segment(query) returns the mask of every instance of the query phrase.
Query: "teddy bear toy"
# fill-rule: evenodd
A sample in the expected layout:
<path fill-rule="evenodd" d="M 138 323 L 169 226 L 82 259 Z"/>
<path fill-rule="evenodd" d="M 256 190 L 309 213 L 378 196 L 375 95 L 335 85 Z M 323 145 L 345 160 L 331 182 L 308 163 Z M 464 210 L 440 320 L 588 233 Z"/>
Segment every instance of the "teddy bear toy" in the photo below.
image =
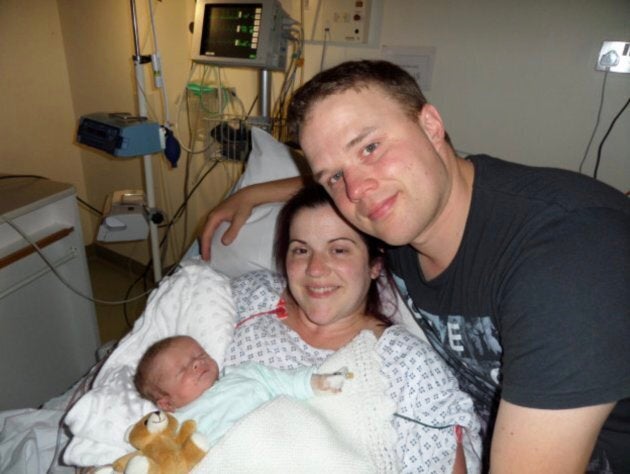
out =
<path fill-rule="evenodd" d="M 196 431 L 196 423 L 192 420 L 185 420 L 178 431 L 179 424 L 175 417 L 163 411 L 155 411 L 145 416 L 128 430 L 126 437 L 128 442 L 138 450 L 122 457 L 115 461 L 112 466 L 115 472 L 123 472 L 127 474 L 184 474 L 189 472 L 205 455 L 209 449 L 209 445 L 205 437 Z"/>

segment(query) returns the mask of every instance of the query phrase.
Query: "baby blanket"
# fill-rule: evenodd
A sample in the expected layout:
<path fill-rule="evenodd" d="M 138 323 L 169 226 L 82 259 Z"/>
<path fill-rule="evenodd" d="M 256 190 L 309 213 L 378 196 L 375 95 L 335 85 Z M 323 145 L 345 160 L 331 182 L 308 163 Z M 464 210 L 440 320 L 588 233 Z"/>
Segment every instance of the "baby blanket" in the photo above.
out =
<path fill-rule="evenodd" d="M 138 361 L 147 348 L 159 339 L 175 335 L 188 335 L 194 337 L 217 362 L 221 367 L 227 346 L 232 339 L 236 315 L 228 278 L 214 270 L 198 258 L 182 261 L 181 266 L 175 274 L 162 280 L 158 288 L 152 292 L 142 317 L 137 320 L 131 333 L 121 340 L 118 346 L 106 361 L 97 376 L 90 391 L 81 398 L 68 412 L 65 421 L 73 436 L 64 453 L 64 461 L 70 465 L 85 466 L 95 466 L 108 464 L 133 449 L 124 439 L 125 431 L 145 414 L 156 409 L 152 403 L 140 398 L 132 383 Z"/>
<path fill-rule="evenodd" d="M 345 365 L 355 376 L 346 381 L 341 394 L 321 395 L 303 403 L 283 396 L 272 400 L 238 422 L 210 451 L 192 472 L 198 474 L 219 472 L 240 473 L 276 473 L 289 471 L 299 473 L 343 472 L 364 473 L 397 473 L 395 445 L 396 437 L 391 421 L 395 409 L 394 402 L 385 395 L 385 382 L 380 372 L 380 362 L 374 348 L 377 339 L 370 331 L 363 331 L 349 344 L 334 354 L 320 367 L 319 372 L 334 372 Z"/>

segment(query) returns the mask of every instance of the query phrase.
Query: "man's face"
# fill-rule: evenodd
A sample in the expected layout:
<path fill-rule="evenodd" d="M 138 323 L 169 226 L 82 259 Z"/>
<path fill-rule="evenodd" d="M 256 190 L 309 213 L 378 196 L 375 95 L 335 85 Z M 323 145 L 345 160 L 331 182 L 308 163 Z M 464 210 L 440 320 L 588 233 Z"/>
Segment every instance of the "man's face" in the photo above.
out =
<path fill-rule="evenodd" d="M 342 214 L 360 229 L 393 245 L 414 244 L 420 245 L 445 206 L 450 188 L 450 180 L 446 166 L 434 146 L 444 137 L 435 131 L 443 125 L 436 110 L 427 104 L 418 114 L 417 120 L 412 120 L 399 105 L 379 88 L 372 86 L 358 91 L 350 90 L 327 97 L 311 107 L 301 131 L 300 141 L 316 180 L 328 190 Z"/>

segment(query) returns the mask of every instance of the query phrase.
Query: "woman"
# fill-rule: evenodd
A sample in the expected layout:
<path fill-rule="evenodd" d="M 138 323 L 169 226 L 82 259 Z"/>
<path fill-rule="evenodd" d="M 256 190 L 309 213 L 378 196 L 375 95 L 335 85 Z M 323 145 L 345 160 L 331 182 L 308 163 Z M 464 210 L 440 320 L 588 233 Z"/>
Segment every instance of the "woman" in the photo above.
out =
<path fill-rule="evenodd" d="M 396 402 L 397 410 L 392 422 L 398 437 L 396 449 L 402 472 L 433 472 L 441 465 L 448 464 L 458 449 L 453 472 L 465 472 L 462 450 L 456 439 L 456 425 L 463 427 L 473 446 L 479 447 L 479 424 L 470 398 L 458 389 L 456 379 L 430 346 L 414 336 L 401 326 L 392 324 L 383 313 L 377 280 L 385 272 L 382 254 L 377 240 L 359 232 L 340 217 L 324 189 L 319 186 L 307 186 L 286 203 L 278 219 L 275 254 L 278 268 L 282 271 L 284 278 L 269 272 L 255 272 L 235 280 L 232 287 L 241 319 L 226 357 L 226 366 L 253 360 L 278 368 L 293 368 L 306 365 L 319 365 L 335 351 L 351 341 L 363 329 L 371 330 L 379 339 L 376 348 L 381 360 L 381 371 L 388 383 L 387 395 Z M 471 469 L 478 466 L 474 453 L 467 457 Z"/>

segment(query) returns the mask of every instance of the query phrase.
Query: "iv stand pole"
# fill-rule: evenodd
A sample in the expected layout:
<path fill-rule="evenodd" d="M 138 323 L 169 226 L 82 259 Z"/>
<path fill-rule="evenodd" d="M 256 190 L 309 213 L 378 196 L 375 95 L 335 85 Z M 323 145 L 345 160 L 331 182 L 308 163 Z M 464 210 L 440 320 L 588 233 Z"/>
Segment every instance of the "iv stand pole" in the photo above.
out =
<path fill-rule="evenodd" d="M 268 119 L 270 119 L 271 113 L 270 102 L 271 104 L 271 72 L 267 69 L 262 69 L 259 73 L 259 109 L 261 117 Z"/>
<path fill-rule="evenodd" d="M 143 89 L 145 84 L 144 64 L 151 61 L 149 57 L 143 57 L 140 53 L 136 7 L 135 0 L 130 0 L 132 17 L 135 51 L 133 58 L 135 69 L 136 86 L 137 90 L 138 115 L 143 117 L 147 116 L 146 100 Z M 162 269 L 157 224 L 149 217 L 149 223 L 151 254 L 154 279 L 156 286 L 162 277 Z M 150 213 L 152 213 L 156 206 L 154 190 L 154 184 L 151 155 L 143 155 L 143 162 L 147 204 Z"/>

